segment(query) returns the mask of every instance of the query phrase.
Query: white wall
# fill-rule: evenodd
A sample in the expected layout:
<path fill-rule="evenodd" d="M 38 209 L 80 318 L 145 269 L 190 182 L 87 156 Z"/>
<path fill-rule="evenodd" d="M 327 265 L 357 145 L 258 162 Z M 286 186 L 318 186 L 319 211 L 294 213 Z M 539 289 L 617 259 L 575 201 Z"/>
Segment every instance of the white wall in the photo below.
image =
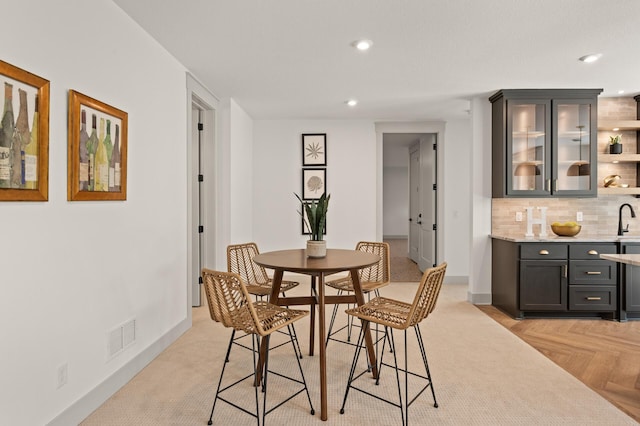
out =
<path fill-rule="evenodd" d="M 469 293 L 468 297 L 471 302 L 489 304 L 491 303 L 491 241 L 489 237 L 491 229 L 491 106 L 486 97 L 477 97 L 472 100 L 472 133 L 473 141 L 471 145 L 472 171 L 470 178 L 471 198 L 471 213 L 468 220 L 471 226 L 470 262 L 469 271 Z"/>
<path fill-rule="evenodd" d="M 440 235 L 445 238 L 445 254 L 444 258 L 448 263 L 447 274 L 450 281 L 459 281 L 466 282 L 469 274 L 470 221 L 469 217 L 471 210 L 470 205 L 471 195 L 470 186 L 472 145 L 471 120 L 454 120 L 447 122 L 444 150 L 444 181 L 438 183 L 440 191 L 443 191 L 445 207 L 442 222 L 444 226 L 444 232 Z"/>
<path fill-rule="evenodd" d="M 309 120 L 255 120 L 254 125 L 253 171 L 254 175 L 254 194 L 245 194 L 254 198 L 253 220 L 254 240 L 262 251 L 299 247 L 303 248 L 308 237 L 301 235 L 301 220 L 297 212 L 299 204 L 294 195 L 301 192 L 302 147 L 301 133 L 327 133 L 327 192 L 331 194 L 327 220 L 327 234 L 325 238 L 329 248 L 353 248 L 359 240 L 374 240 L 376 236 L 376 139 L 373 123 L 369 121 Z"/>
<path fill-rule="evenodd" d="M 396 237 L 401 236 L 408 237 L 409 201 L 409 167 L 383 167 L 383 233 L 384 237 Z M 408 163 L 408 149 L 406 152 L 405 162 Z"/>
<path fill-rule="evenodd" d="M 110 0 L 68 0 L 62 1 L 34 0 L 3 3 L 0 38 L 4 40 L 1 59 L 50 80 L 49 202 L 0 202 L 0 238 L 2 242 L 0 300 L 0 425 L 44 425 L 171 331 L 187 323 L 186 200 L 186 107 L 185 68 L 161 48 Z M 67 202 L 67 96 L 70 88 L 123 110 L 129 113 L 128 156 L 128 200 L 118 202 Z M 110 362 L 106 358 L 106 332 L 132 318 L 137 320 L 137 342 Z M 68 384 L 56 390 L 58 366 L 68 363 Z"/>
<path fill-rule="evenodd" d="M 230 99 L 229 104 L 229 125 L 231 158 L 230 197 L 230 206 L 232 214 L 230 237 L 231 243 L 241 243 L 253 241 L 253 224 L 252 220 L 254 204 L 251 196 L 254 176 L 253 157 L 253 121 L 234 99 Z"/>

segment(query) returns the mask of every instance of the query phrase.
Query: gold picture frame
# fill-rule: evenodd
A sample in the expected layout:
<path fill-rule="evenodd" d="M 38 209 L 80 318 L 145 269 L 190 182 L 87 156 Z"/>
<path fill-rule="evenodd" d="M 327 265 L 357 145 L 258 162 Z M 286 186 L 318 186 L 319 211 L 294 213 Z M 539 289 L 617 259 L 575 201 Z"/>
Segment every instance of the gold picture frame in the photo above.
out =
<path fill-rule="evenodd" d="M 50 82 L 27 71 L 0 60 L 0 75 L 4 83 L 3 106 L 0 129 L 0 201 L 48 201 L 49 111 L 49 100 Z"/>
<path fill-rule="evenodd" d="M 117 200 L 126 200 L 127 176 L 127 149 L 128 113 L 73 90 L 69 90 L 68 130 L 68 162 L 67 191 L 68 201 Z"/>

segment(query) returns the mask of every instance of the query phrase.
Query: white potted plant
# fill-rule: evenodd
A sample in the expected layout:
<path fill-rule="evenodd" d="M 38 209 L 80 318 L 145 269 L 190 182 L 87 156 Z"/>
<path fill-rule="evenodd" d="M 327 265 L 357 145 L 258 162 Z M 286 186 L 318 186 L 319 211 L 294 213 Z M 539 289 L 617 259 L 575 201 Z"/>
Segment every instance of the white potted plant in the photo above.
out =
<path fill-rule="evenodd" d="M 310 237 L 307 243 L 307 256 L 314 258 L 321 258 L 326 256 L 326 242 L 323 238 L 325 233 L 326 217 L 330 198 L 330 194 L 323 193 L 318 200 L 310 200 L 306 201 L 301 198 L 298 194 L 294 194 L 301 203 L 301 208 L 298 212 L 302 217 L 305 229 L 309 232 Z"/>

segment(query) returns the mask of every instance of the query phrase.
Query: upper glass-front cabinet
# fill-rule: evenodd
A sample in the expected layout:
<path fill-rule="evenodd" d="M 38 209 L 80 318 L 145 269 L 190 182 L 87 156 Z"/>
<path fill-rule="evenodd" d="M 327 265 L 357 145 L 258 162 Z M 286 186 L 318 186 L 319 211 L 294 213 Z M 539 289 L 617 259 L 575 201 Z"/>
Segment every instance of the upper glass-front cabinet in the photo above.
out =
<path fill-rule="evenodd" d="M 596 197 L 596 171 L 597 99 L 600 89 L 588 90 L 569 89 L 553 90 L 524 89 L 520 90 L 502 90 L 489 99 L 493 103 L 492 120 L 493 197 L 534 197 L 557 196 Z"/>

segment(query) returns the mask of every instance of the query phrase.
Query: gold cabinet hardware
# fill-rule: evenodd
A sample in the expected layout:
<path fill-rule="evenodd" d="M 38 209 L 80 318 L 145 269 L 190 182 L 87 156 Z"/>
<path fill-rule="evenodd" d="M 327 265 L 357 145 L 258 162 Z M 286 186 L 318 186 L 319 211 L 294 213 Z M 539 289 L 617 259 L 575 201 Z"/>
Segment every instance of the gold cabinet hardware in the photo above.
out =
<path fill-rule="evenodd" d="M 599 301 L 603 299 L 600 297 L 586 297 L 586 300 L 591 301 Z"/>
<path fill-rule="evenodd" d="M 593 250 L 589 250 L 588 253 L 590 255 L 598 255 L 598 252 L 597 251 L 592 249 Z"/>
<path fill-rule="evenodd" d="M 543 249 L 539 251 L 539 254 L 542 255 L 548 255 L 549 253 L 549 251 L 545 249 Z"/>
<path fill-rule="evenodd" d="M 589 275 L 601 275 L 601 272 L 599 271 L 587 271 L 586 274 Z"/>
<path fill-rule="evenodd" d="M 565 280 L 568 276 L 568 267 L 565 263 L 565 265 L 563 265 L 564 274 L 563 278 L 565 278 Z"/>

